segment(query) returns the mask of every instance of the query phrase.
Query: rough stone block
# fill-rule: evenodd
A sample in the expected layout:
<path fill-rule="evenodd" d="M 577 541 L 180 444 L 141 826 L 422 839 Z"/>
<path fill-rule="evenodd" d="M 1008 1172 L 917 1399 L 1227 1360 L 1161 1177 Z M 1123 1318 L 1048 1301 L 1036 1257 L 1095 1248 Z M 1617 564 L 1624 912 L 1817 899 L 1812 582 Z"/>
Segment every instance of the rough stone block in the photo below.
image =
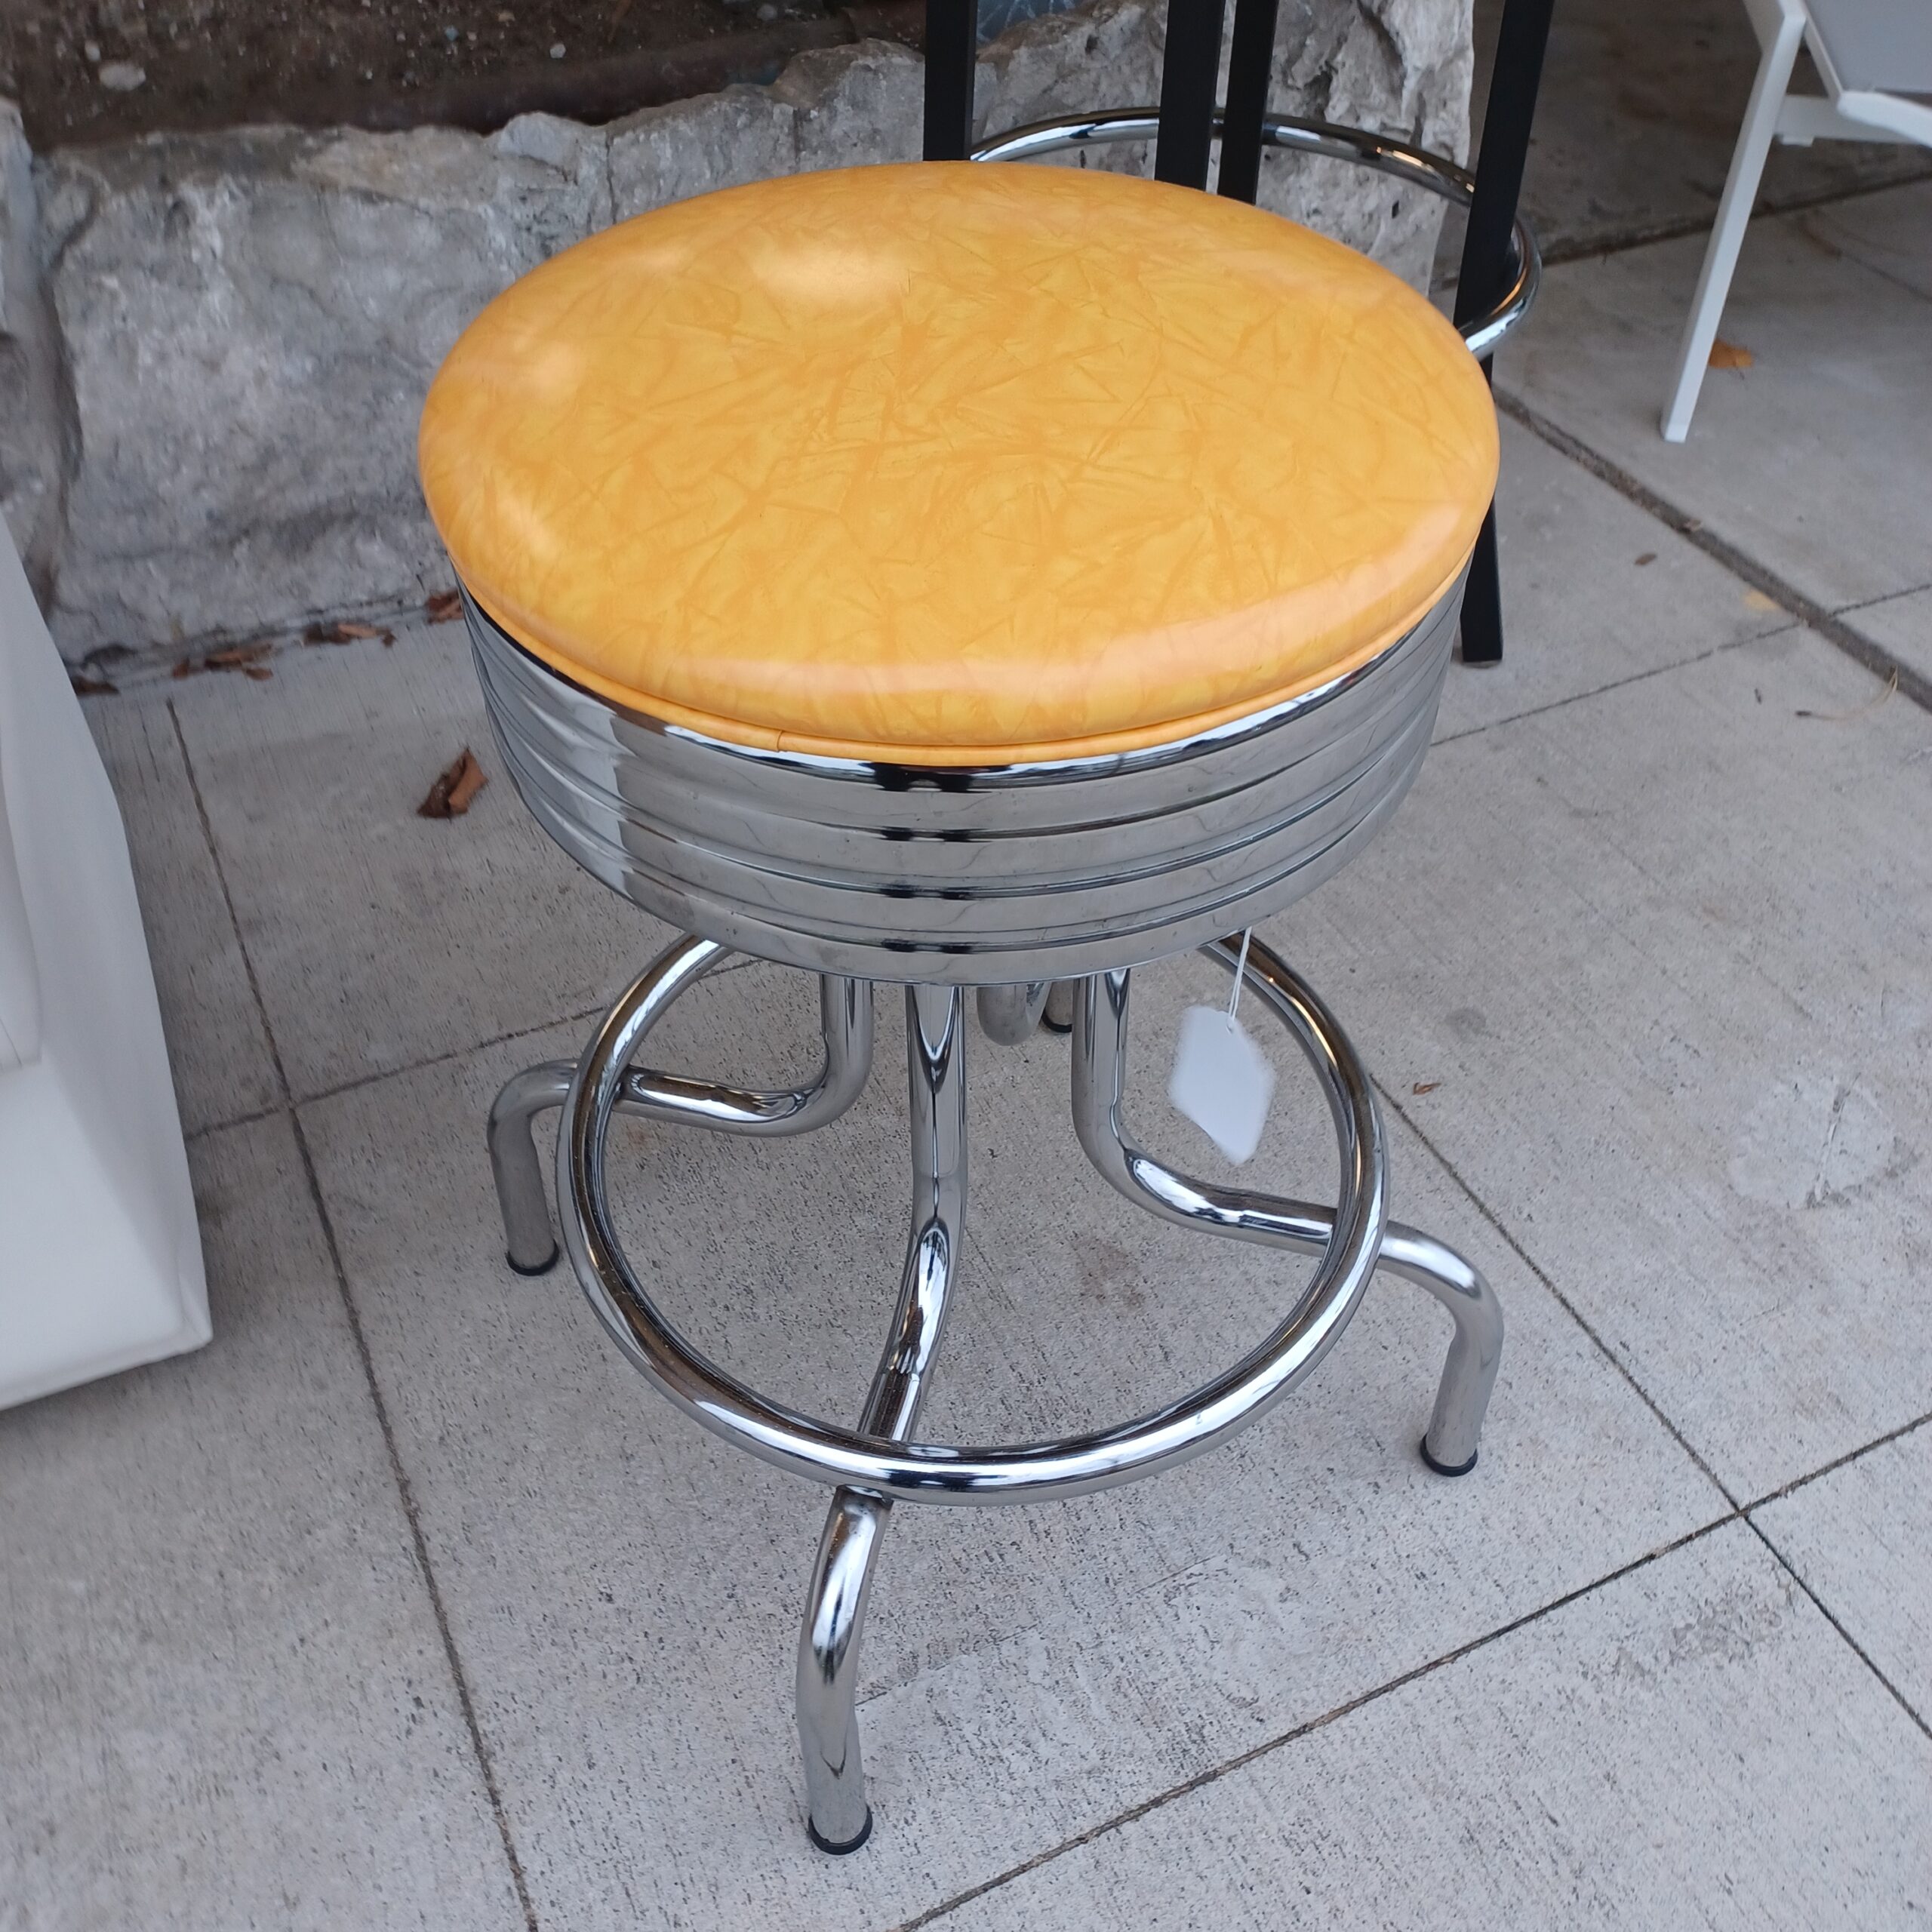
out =
<path fill-rule="evenodd" d="M 414 424 L 429 377 L 468 318 L 515 276 L 609 218 L 602 137 L 562 122 L 528 118 L 486 140 L 442 129 L 389 136 L 254 129 L 209 137 L 167 137 L 51 157 L 40 170 L 44 248 L 71 388 L 78 440 L 52 617 L 68 653 L 290 624 L 309 614 L 377 598 L 408 599 L 445 577 L 414 485 Z"/>
<path fill-rule="evenodd" d="M 714 95 L 642 111 L 608 130 L 608 165 L 614 217 L 620 220 L 695 195 L 792 171 L 797 152 L 796 109 L 774 88 L 737 85 Z"/>
<path fill-rule="evenodd" d="M 1338 7 L 1319 0 L 1285 0 L 1279 14 L 1269 97 L 1273 112 L 1368 127 L 1462 159 L 1468 149 L 1472 23 L 1469 0 L 1368 0 Z M 982 57 L 976 117 L 980 135 L 1084 109 L 1152 103 L 1158 98 L 1166 11 L 1156 0 L 1101 0 L 1097 6 L 1036 20 L 1008 35 Z M 1265 153 L 1259 198 L 1261 205 L 1360 248 L 1420 288 L 1426 288 L 1443 205 L 1349 164 Z M 1152 170 L 1149 144 L 1135 143 L 1097 150 L 1070 162 L 1143 174 Z"/>
<path fill-rule="evenodd" d="M 63 480 L 57 354 L 51 317 L 38 272 L 37 201 L 29 152 L 17 107 L 0 100 L 0 515 L 8 526 L 37 596 L 46 601 L 60 541 Z"/>
<path fill-rule="evenodd" d="M 608 131 L 612 205 L 618 220 L 703 192 L 780 175 L 864 162 L 915 159 L 921 148 L 923 65 L 917 55 L 897 45 L 876 42 L 802 54 L 771 87 L 734 86 L 720 93 L 646 110 L 614 125 Z"/>

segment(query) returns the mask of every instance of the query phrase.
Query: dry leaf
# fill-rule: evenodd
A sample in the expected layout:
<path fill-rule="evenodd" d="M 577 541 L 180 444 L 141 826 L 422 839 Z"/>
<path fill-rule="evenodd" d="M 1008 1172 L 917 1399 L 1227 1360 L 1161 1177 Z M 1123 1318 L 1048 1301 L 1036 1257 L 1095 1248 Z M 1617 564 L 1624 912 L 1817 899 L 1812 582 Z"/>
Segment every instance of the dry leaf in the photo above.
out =
<path fill-rule="evenodd" d="M 70 672 L 70 682 L 75 694 L 79 696 L 108 695 L 118 694 L 118 687 L 111 681 L 78 672 Z"/>
<path fill-rule="evenodd" d="M 174 665 L 171 675 L 175 679 L 183 679 L 196 674 L 204 667 L 195 663 L 191 657 L 184 657 Z"/>
<path fill-rule="evenodd" d="M 1635 560 L 1635 567 L 1646 567 L 1656 561 L 1657 552 L 1647 552 L 1638 555 Z"/>
<path fill-rule="evenodd" d="M 419 815 L 427 818 L 445 819 L 465 815 L 475 798 L 488 780 L 471 749 L 466 746 L 458 758 L 439 774 L 418 810 Z"/>
<path fill-rule="evenodd" d="M 1417 1096 L 1423 1096 L 1436 1091 L 1441 1083 L 1438 1081 L 1415 1083 L 1412 1087 L 1412 1094 Z"/>
<path fill-rule="evenodd" d="M 1752 366 L 1755 358 L 1751 351 L 1740 345 L 1729 342 L 1720 337 L 1714 340 L 1709 358 L 1709 368 L 1746 370 Z"/>
<path fill-rule="evenodd" d="M 272 643 L 263 641 L 229 647 L 208 654 L 203 661 L 205 669 L 222 670 L 247 669 L 260 663 L 262 660 L 270 655 L 273 648 Z"/>
<path fill-rule="evenodd" d="M 1746 608 L 1755 612 L 1769 613 L 1780 611 L 1782 608 L 1775 599 L 1760 591 L 1752 589 L 1743 593 L 1743 602 Z"/>
<path fill-rule="evenodd" d="M 302 633 L 305 645 L 345 645 L 355 641 L 380 638 L 386 646 L 393 643 L 392 631 L 357 620 L 343 620 L 312 624 Z"/>
<path fill-rule="evenodd" d="M 426 617 L 430 623 L 441 623 L 459 619 L 463 614 L 460 593 L 454 589 L 434 592 L 426 600 L 424 608 Z"/>
<path fill-rule="evenodd" d="M 272 679 L 275 675 L 272 669 L 265 666 L 250 665 L 242 667 L 245 675 L 252 680 L 263 681 Z"/>
<path fill-rule="evenodd" d="M 479 764 L 466 747 L 460 774 L 449 793 L 448 804 L 452 816 L 464 815 L 477 795 L 489 781 Z"/>

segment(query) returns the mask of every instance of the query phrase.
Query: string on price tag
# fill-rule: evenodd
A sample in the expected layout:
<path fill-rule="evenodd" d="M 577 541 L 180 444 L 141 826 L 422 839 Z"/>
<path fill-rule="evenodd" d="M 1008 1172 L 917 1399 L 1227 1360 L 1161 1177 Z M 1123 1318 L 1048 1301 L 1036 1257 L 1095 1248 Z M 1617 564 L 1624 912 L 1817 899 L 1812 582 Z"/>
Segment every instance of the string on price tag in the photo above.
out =
<path fill-rule="evenodd" d="M 1186 1008 L 1181 1017 L 1168 1093 L 1174 1107 L 1203 1131 L 1232 1164 L 1243 1164 L 1254 1155 L 1265 1128 L 1277 1076 L 1269 1060 L 1237 1019 L 1252 931 L 1244 931 L 1229 1000 L 1225 1008 L 1196 1005 Z"/>

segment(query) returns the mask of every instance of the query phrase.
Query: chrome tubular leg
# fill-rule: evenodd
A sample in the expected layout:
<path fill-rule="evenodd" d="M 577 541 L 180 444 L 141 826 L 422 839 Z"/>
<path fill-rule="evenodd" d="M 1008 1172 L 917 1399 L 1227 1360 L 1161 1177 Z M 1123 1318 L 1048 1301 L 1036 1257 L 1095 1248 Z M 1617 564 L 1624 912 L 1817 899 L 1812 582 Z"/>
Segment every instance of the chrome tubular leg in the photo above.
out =
<path fill-rule="evenodd" d="M 866 1795 L 856 1705 L 859 1644 L 869 1592 L 872 1565 L 891 1506 L 884 1500 L 840 1488 L 833 1495 L 811 1579 L 796 1666 L 795 1710 L 808 1783 L 808 1836 L 817 1848 L 836 1856 L 858 1851 L 869 1837 L 873 1820 Z"/>
<path fill-rule="evenodd" d="M 1084 980 L 1076 1007 L 1073 1061 L 1074 1120 L 1081 1146 L 1102 1176 L 1135 1204 L 1180 1226 L 1271 1246 L 1321 1253 L 1331 1239 L 1335 1216 L 1327 1207 L 1197 1181 L 1162 1165 L 1137 1147 L 1126 1133 L 1121 1115 L 1125 1077 L 1129 974 L 1121 971 Z M 1454 1251 L 1429 1236 L 1392 1220 L 1384 1231 L 1377 1266 L 1425 1288 L 1448 1309 L 1456 1327 L 1421 1454 L 1430 1467 L 1444 1475 L 1462 1475 L 1475 1466 L 1481 1424 L 1500 1364 L 1504 1324 L 1499 1303 L 1481 1273 Z M 1314 1024 L 1302 983 L 1272 951 L 1257 939 L 1251 943 L 1246 984 L 1280 1018 Z M 1237 963 L 1238 941 L 1220 940 L 1203 949 L 1232 971 Z"/>
<path fill-rule="evenodd" d="M 820 1018 L 825 1063 L 817 1079 L 801 1088 L 771 1091 L 746 1090 L 635 1068 L 627 1070 L 617 1111 L 641 1117 L 681 1122 L 740 1135 L 778 1137 L 806 1132 L 829 1123 L 851 1107 L 869 1077 L 874 1037 L 871 983 L 833 975 L 820 978 Z M 528 1276 L 547 1272 L 558 1257 L 531 1126 L 536 1114 L 562 1106 L 570 1090 L 574 1062 L 540 1063 L 513 1075 L 498 1094 L 488 1115 L 488 1143 L 512 1269 Z M 680 993 L 728 957 L 729 950 L 712 942 L 686 937 L 670 947 L 651 971 L 669 970 Z"/>
<path fill-rule="evenodd" d="M 907 988 L 909 1084 L 914 1189 L 912 1229 L 894 1323 L 859 1425 L 862 1433 L 902 1441 L 909 1439 L 940 1334 L 949 1291 L 956 1274 L 967 1188 L 964 994 L 956 989 L 915 986 Z M 808 1790 L 809 1838 L 821 1850 L 836 1854 L 857 1850 L 871 1832 L 855 1707 L 859 1650 L 873 1562 L 891 1506 L 886 1497 L 842 1487 L 834 1492 L 811 1578 L 796 1663 L 796 1706 Z"/>
<path fill-rule="evenodd" d="M 513 1075 L 500 1090 L 490 1109 L 487 1132 L 488 1150 L 506 1234 L 507 1260 L 512 1269 L 525 1276 L 543 1274 L 555 1264 L 558 1254 L 532 1132 L 533 1118 L 540 1112 L 561 1107 L 568 1093 L 573 1069 L 571 1063 L 555 1060 L 532 1066 Z"/>
<path fill-rule="evenodd" d="M 1438 1387 L 1430 1423 L 1421 1443 L 1421 1454 L 1430 1468 L 1446 1476 L 1465 1475 L 1476 1465 L 1482 1423 L 1500 1365 L 1504 1326 L 1500 1303 L 1483 1275 L 1458 1253 L 1426 1234 L 1392 1222 L 1385 1234 L 1379 1266 L 1426 1290 L 1447 1309 L 1454 1321 L 1454 1333 Z"/>
<path fill-rule="evenodd" d="M 1038 1026 L 1054 983 L 1042 980 L 1028 983 L 980 986 L 977 996 L 977 1014 L 982 1030 L 997 1044 L 1018 1044 L 1029 1038 Z"/>

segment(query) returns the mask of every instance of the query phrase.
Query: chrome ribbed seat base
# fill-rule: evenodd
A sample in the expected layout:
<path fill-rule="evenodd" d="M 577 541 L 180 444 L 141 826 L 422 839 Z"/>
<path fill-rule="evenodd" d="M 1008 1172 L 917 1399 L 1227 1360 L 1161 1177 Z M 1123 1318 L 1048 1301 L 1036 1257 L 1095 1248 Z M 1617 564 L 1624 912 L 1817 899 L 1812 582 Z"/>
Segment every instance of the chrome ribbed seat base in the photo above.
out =
<path fill-rule="evenodd" d="M 1364 666 L 1278 706 L 1174 743 L 1106 756 L 991 768 L 891 764 L 745 748 L 613 705 L 540 663 L 466 594 L 470 635 L 492 726 L 515 783 L 540 824 L 589 872 L 675 927 L 746 952 L 819 973 L 907 982 L 988 986 L 1078 977 L 1177 953 L 1271 915 L 1334 874 L 1371 838 L 1406 791 L 1426 749 L 1456 632 L 1460 579 L 1420 622 Z"/>

